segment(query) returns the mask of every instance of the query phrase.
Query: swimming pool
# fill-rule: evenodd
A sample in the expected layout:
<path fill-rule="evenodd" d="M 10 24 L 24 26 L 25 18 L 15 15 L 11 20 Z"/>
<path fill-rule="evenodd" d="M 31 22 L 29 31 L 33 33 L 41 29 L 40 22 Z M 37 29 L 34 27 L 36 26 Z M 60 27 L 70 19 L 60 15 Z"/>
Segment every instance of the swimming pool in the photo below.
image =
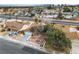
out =
<path fill-rule="evenodd" d="M 24 41 L 30 40 L 29 39 L 32 34 L 32 32 L 25 32 L 25 34 L 22 39 Z"/>

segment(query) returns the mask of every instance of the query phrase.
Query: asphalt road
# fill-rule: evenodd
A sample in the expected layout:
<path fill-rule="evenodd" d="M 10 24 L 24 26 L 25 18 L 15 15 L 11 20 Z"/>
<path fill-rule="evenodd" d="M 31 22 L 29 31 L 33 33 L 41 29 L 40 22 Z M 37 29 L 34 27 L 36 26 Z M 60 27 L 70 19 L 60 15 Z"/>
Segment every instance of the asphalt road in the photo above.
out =
<path fill-rule="evenodd" d="M 56 20 L 58 21 L 52 21 L 51 23 L 61 24 L 66 25 L 70 25 L 79 26 L 79 22 L 72 22 L 62 21 Z"/>
<path fill-rule="evenodd" d="M 45 52 L 37 50 L 38 49 L 34 49 L 29 47 L 24 46 L 20 44 L 8 41 L 1 38 L 0 39 L 0 54 L 47 54 Z"/>
<path fill-rule="evenodd" d="M 58 20 L 54 20 L 46 19 L 42 19 L 43 21 L 47 21 L 49 23 L 53 23 L 66 25 L 70 25 L 79 26 L 79 22 L 70 22 Z M 16 19 L 16 16 L 11 15 L 13 16 L 7 15 L 0 15 L 0 18 L 9 19 L 9 18 L 14 19 Z M 18 16 L 17 19 L 18 21 L 18 19 L 23 20 L 33 20 L 33 18 L 31 17 L 24 17 Z"/>
<path fill-rule="evenodd" d="M 59 20 L 53 19 L 43 19 L 43 22 L 48 22 L 50 24 L 54 24 L 52 23 L 59 24 L 66 25 L 70 25 L 79 26 L 79 22 L 72 22 L 72 20 L 70 21 Z"/>
<path fill-rule="evenodd" d="M 16 16 L 18 17 L 11 15 L 12 16 L 8 15 L 1 15 L 0 13 L 0 18 L 9 19 L 15 19 L 26 20 L 32 20 L 32 17 L 26 17 Z"/>

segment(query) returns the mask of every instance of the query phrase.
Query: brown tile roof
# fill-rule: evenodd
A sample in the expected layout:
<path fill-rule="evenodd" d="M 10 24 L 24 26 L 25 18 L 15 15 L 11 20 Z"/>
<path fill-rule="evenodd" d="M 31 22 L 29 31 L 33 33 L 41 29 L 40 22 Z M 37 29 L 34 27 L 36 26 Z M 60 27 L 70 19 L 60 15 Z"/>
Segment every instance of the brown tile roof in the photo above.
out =
<path fill-rule="evenodd" d="M 65 26 L 61 29 L 65 32 L 69 32 L 70 27 L 69 26 Z"/>
<path fill-rule="evenodd" d="M 79 21 L 79 16 L 78 16 L 74 18 L 76 19 L 75 20 Z"/>
<path fill-rule="evenodd" d="M 18 22 L 7 22 L 6 26 L 9 28 L 15 29 L 16 30 L 20 30 L 23 26 L 25 24 Z"/>
<path fill-rule="evenodd" d="M 75 39 L 79 39 L 78 34 L 75 32 L 68 32 L 70 33 L 66 33 L 67 38 L 74 40 Z"/>

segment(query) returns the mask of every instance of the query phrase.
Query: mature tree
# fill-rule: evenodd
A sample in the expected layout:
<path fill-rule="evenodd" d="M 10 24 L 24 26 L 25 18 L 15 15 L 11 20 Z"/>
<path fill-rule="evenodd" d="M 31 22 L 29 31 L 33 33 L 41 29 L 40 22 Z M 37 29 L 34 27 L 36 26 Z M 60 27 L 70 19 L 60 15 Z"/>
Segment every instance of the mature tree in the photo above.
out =
<path fill-rule="evenodd" d="M 35 16 L 35 18 L 33 19 L 36 24 L 37 22 L 37 24 L 42 22 L 39 17 L 40 16 Z"/>
<path fill-rule="evenodd" d="M 34 17 L 36 15 L 32 13 L 29 13 L 32 15 L 29 17 Z"/>
<path fill-rule="evenodd" d="M 16 20 L 17 23 L 18 14 L 15 14 Z"/>
<path fill-rule="evenodd" d="M 8 12 L 8 8 L 3 8 L 4 16 L 5 22 L 4 27 L 6 27 L 7 19 L 5 17 Z"/>
<path fill-rule="evenodd" d="M 35 18 L 34 21 L 36 23 L 38 23 L 39 19 L 37 18 Z"/>
<path fill-rule="evenodd" d="M 49 5 L 48 4 L 47 9 L 52 9 L 52 7 L 53 6 Z"/>
<path fill-rule="evenodd" d="M 74 15 L 74 7 L 72 5 L 72 18 Z"/>
<path fill-rule="evenodd" d="M 58 5 L 58 7 L 59 9 L 57 18 L 59 19 L 63 19 L 64 17 L 63 18 L 62 7 L 64 6 Z"/>
<path fill-rule="evenodd" d="M 9 14 L 11 20 L 11 17 L 14 13 L 13 7 L 12 9 L 11 7 L 9 11 L 10 13 Z"/>
<path fill-rule="evenodd" d="M 59 19 L 63 19 L 64 17 L 61 12 L 59 12 L 57 18 Z"/>
<path fill-rule="evenodd" d="M 63 12 L 71 12 L 70 8 L 67 6 L 66 5 L 63 9 Z"/>
<path fill-rule="evenodd" d="M 51 24 L 48 24 L 44 25 L 44 28 L 43 33 L 45 33 L 49 30 L 52 30 L 54 26 L 55 23 Z"/>
<path fill-rule="evenodd" d="M 49 30 L 46 32 L 47 34 L 46 44 L 50 46 L 52 50 L 60 52 L 70 53 L 71 46 L 71 42 L 67 37 L 66 39 L 65 33 L 60 30 L 54 28 L 51 30 Z"/>

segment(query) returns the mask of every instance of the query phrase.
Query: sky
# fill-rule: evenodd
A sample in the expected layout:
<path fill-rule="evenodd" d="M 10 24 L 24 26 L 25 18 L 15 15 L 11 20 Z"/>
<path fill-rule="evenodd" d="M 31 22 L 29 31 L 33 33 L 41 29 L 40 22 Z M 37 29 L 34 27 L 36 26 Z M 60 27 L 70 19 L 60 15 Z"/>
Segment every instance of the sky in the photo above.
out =
<path fill-rule="evenodd" d="M 17 4 L 26 5 L 24 4 L 29 5 L 35 4 L 33 5 L 40 4 L 70 4 L 74 5 L 75 4 L 79 4 L 79 0 L 0 0 L 0 5 L 5 4 L 15 4 L 19 5 Z"/>

